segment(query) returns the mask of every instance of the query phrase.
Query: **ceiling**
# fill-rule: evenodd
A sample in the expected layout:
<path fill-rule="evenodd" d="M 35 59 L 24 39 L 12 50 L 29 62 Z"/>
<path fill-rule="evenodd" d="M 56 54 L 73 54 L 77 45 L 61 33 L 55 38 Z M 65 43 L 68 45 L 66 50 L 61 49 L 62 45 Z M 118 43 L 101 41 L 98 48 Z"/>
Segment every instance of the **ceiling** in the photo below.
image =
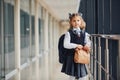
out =
<path fill-rule="evenodd" d="M 68 20 L 69 14 L 69 13 L 73 13 L 78 12 L 80 1 L 81 0 L 44 0 L 45 3 L 46 1 L 46 3 L 53 11 L 56 16 L 61 20 Z"/>

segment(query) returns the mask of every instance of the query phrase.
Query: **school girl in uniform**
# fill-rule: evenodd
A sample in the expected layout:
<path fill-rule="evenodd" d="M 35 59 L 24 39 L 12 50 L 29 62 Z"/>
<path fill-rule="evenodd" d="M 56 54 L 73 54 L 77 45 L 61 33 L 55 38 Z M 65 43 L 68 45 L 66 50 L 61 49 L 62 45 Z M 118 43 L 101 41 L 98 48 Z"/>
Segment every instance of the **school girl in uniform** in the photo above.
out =
<path fill-rule="evenodd" d="M 83 49 L 87 51 L 89 51 L 90 50 L 91 42 L 89 38 L 90 35 L 86 32 L 85 31 L 86 23 L 85 23 L 83 19 L 80 15 L 79 13 L 72 13 L 74 14 L 70 14 L 69 17 L 70 28 L 66 34 L 65 33 L 64 44 L 64 48 L 68 49 L 67 50 L 66 55 L 66 59 L 64 63 L 63 64 L 61 72 L 65 73 L 65 74 L 69 75 L 69 80 L 88 80 L 88 74 L 85 64 L 75 63 L 74 60 L 74 53 L 76 48 Z M 82 35 L 82 33 L 83 33 L 85 32 L 85 36 Z M 86 44 L 83 44 L 83 37 L 84 39 L 84 43 Z"/>

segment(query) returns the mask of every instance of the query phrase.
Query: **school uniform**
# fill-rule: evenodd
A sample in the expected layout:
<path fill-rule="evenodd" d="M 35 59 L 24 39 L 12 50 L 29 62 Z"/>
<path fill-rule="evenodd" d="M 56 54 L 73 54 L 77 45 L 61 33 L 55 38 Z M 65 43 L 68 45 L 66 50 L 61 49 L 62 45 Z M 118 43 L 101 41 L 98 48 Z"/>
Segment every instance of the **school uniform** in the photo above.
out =
<path fill-rule="evenodd" d="M 66 59 L 64 63 L 63 64 L 61 72 L 62 72 L 68 75 L 73 76 L 76 78 L 80 78 L 86 76 L 88 74 L 85 64 L 81 64 L 77 63 L 74 62 L 74 56 L 75 48 L 76 48 L 78 44 L 82 45 L 86 44 L 90 46 L 91 43 L 89 38 L 89 34 L 85 32 L 85 35 L 82 35 L 84 31 L 80 30 L 80 28 L 76 29 L 75 27 L 74 29 L 70 29 L 65 35 L 64 42 L 64 48 L 66 48 L 67 49 L 66 54 Z M 79 34 L 74 31 L 78 30 Z"/>

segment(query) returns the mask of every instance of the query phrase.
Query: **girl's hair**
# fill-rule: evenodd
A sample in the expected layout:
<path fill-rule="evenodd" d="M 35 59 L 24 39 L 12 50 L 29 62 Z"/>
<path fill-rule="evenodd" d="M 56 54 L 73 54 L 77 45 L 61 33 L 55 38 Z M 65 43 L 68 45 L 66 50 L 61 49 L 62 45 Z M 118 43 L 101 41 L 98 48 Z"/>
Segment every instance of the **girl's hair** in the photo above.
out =
<path fill-rule="evenodd" d="M 82 14 L 76 13 L 72 13 L 74 14 L 69 14 L 69 18 L 70 22 L 71 22 L 74 17 L 79 17 L 81 21 L 80 29 L 83 29 L 81 30 L 85 29 L 86 25 L 86 24 L 82 17 L 81 18 Z M 70 28 L 74 27 L 70 24 Z"/>

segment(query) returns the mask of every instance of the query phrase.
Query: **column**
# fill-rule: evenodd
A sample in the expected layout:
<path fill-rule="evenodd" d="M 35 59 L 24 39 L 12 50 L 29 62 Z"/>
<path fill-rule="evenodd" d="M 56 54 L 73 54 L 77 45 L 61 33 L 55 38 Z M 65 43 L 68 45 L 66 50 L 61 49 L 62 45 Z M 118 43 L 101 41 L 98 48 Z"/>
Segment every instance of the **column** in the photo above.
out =
<path fill-rule="evenodd" d="M 50 35 L 49 33 L 50 38 L 49 36 L 50 40 L 49 38 L 50 42 L 49 40 L 50 44 L 49 42 L 50 47 L 49 48 L 50 51 L 49 54 L 50 52 L 49 57 L 49 67 L 50 65 L 49 72 L 50 80 L 53 80 L 54 75 L 53 74 L 53 68 L 54 70 L 53 65 L 53 60 L 54 62 L 53 57 L 53 49 L 52 51 L 53 47 L 53 42 L 51 41 L 53 41 L 52 28 L 53 24 L 52 26 L 52 17 L 51 15 L 49 20 L 50 20 L 49 24 L 50 22 L 49 26 L 50 24 L 49 29 Z"/>
<path fill-rule="evenodd" d="M 45 20 L 44 25 L 44 62 L 43 60 L 44 64 L 44 72 L 45 70 L 44 74 L 45 72 L 44 77 L 45 79 L 43 80 L 49 80 L 49 72 L 48 67 L 49 69 L 48 60 L 48 13 L 45 9 L 44 13 L 45 11 L 44 15 L 45 14 L 44 18 L 45 18 L 44 22 Z"/>
<path fill-rule="evenodd" d="M 36 59 L 35 64 L 35 70 L 36 80 L 39 80 L 39 33 L 38 20 L 38 10 L 39 0 L 35 0 L 35 55 Z"/>
<path fill-rule="evenodd" d="M 20 60 L 21 62 L 20 57 L 20 0 L 15 0 L 14 13 L 14 29 L 15 43 L 15 68 L 17 69 L 17 73 L 15 77 L 15 80 L 20 80 L 20 62 L 21 64 Z"/>

